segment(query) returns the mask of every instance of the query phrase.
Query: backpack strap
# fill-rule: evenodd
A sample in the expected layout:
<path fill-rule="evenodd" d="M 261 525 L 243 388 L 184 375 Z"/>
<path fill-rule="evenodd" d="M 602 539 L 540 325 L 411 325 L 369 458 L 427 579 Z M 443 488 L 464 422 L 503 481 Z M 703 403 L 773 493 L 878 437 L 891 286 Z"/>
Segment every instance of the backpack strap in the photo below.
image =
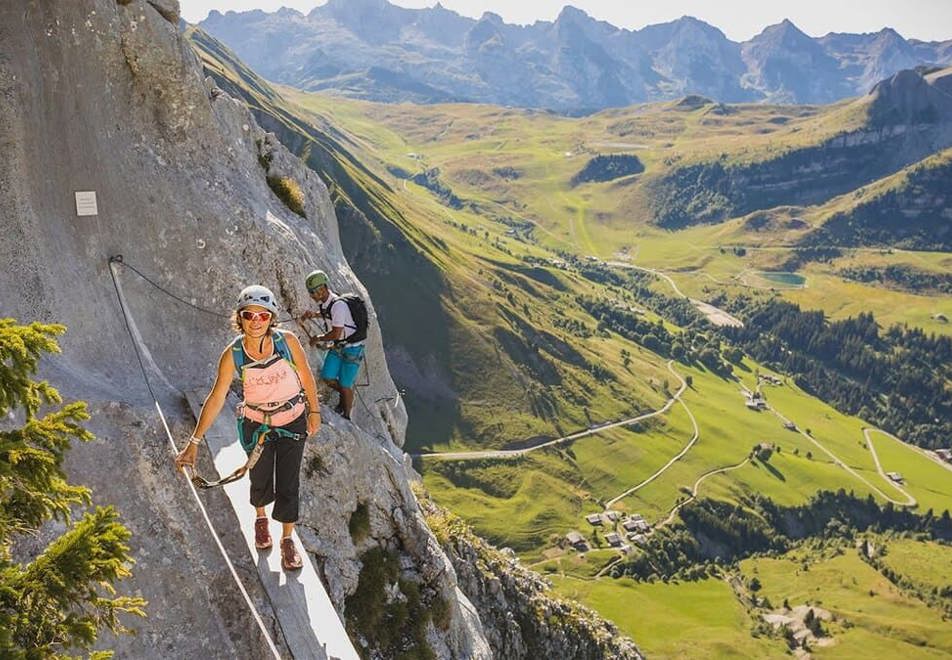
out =
<path fill-rule="evenodd" d="M 274 351 L 294 366 L 294 361 L 289 346 L 285 337 L 285 332 L 276 328 L 272 330 L 272 337 L 274 344 Z"/>
<path fill-rule="evenodd" d="M 345 296 L 339 296 L 326 307 L 320 306 L 322 317 L 326 320 L 330 321 L 332 317 L 331 312 L 333 305 L 339 302 L 344 302 L 350 311 L 350 305 Z M 358 329 L 355 318 L 353 319 L 353 312 L 351 312 L 352 319 L 354 321 L 355 325 L 346 324 L 343 326 L 354 330 Z"/>
<path fill-rule="evenodd" d="M 297 372 L 297 366 L 294 362 L 293 357 L 286 339 L 284 335 L 284 331 L 276 328 L 271 330 L 274 347 L 274 351 L 281 357 L 288 361 Z M 242 345 L 242 340 L 243 336 L 241 334 L 232 341 L 231 347 L 231 351 L 237 379 L 241 381 L 242 373 L 242 369 L 245 363 L 246 354 Z"/>
<path fill-rule="evenodd" d="M 239 380 L 241 380 L 242 374 L 242 367 L 244 366 L 245 358 L 245 353 L 242 346 L 242 335 L 238 335 L 232 342 L 231 347 L 231 352 L 235 370 L 235 377 Z"/>

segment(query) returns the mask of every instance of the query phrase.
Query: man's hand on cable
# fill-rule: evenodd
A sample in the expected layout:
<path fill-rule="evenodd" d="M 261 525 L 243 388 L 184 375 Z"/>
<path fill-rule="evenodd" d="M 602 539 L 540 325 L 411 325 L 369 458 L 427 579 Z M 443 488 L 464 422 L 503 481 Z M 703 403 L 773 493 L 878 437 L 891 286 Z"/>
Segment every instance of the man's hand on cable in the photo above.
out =
<path fill-rule="evenodd" d="M 301 320 L 308 320 L 313 319 L 318 317 L 319 315 L 318 313 L 312 310 L 305 310 L 300 317 Z"/>

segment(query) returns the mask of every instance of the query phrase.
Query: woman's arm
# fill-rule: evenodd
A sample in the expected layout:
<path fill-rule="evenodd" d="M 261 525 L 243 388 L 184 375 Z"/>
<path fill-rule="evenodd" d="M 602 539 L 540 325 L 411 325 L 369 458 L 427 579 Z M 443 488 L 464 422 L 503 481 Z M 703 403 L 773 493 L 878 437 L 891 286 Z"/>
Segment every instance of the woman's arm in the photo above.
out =
<path fill-rule="evenodd" d="M 304 350 L 297 336 L 286 331 L 285 336 L 300 378 L 308 404 L 308 431 L 310 435 L 316 433 L 320 425 L 320 410 L 316 384 Z M 312 424 L 315 420 L 316 424 L 312 431 Z"/>
<path fill-rule="evenodd" d="M 219 360 L 218 369 L 215 381 L 209 394 L 204 401 L 192 438 L 203 439 L 205 435 L 223 408 L 231 381 L 234 375 L 234 365 L 230 345 L 223 352 Z M 176 464 L 180 467 L 184 465 L 194 465 L 197 448 L 197 443 L 190 441 L 176 457 Z"/>

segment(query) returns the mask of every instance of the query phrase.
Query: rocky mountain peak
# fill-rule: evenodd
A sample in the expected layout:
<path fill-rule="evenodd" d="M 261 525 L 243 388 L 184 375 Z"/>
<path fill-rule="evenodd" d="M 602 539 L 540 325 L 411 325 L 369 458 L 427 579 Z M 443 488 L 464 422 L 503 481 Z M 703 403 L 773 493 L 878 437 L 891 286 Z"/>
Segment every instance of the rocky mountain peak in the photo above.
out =
<path fill-rule="evenodd" d="M 340 15 L 346 15 L 347 12 L 352 12 L 383 11 L 394 6 L 387 0 L 328 0 L 324 5 L 324 9 L 329 12 Z"/>
<path fill-rule="evenodd" d="M 803 32 L 789 19 L 784 19 L 779 23 L 766 27 L 761 33 L 753 38 L 750 43 L 761 44 L 776 49 L 784 49 L 793 50 L 797 49 L 812 50 L 819 50 L 819 46 L 807 35 Z"/>
<path fill-rule="evenodd" d="M 674 22 L 671 42 L 686 46 L 703 44 L 720 46 L 724 44 L 731 43 L 720 29 L 703 21 L 691 16 L 684 16 Z"/>
<path fill-rule="evenodd" d="M 525 26 L 508 24 L 497 14 L 487 11 L 477 20 L 459 15 L 442 5 L 424 9 L 406 9 L 382 0 L 332 0 L 313 10 L 307 23 L 292 16 L 249 14 L 228 14 L 228 22 L 213 13 L 202 27 L 235 50 L 244 62 L 270 79 L 305 88 L 330 89 L 379 101 L 457 99 L 578 112 L 657 99 L 673 99 L 696 91 L 722 102 L 770 101 L 822 103 L 866 93 L 876 81 L 917 64 L 952 62 L 952 45 L 917 42 L 912 46 L 888 28 L 875 35 L 830 34 L 814 40 L 788 19 L 769 27 L 742 45 L 729 40 L 717 27 L 690 16 L 632 31 L 597 20 L 579 8 L 565 5 L 554 21 L 539 21 Z M 395 74 L 369 79 L 375 65 Z M 417 90 L 423 85 L 430 91 L 422 98 Z"/>
<path fill-rule="evenodd" d="M 312 11 L 311 16 L 330 19 L 347 28 L 353 34 L 370 44 L 386 43 L 399 40 L 402 29 L 413 21 L 418 10 L 406 9 L 392 4 L 386 0 L 329 0 L 326 4 Z"/>
<path fill-rule="evenodd" d="M 504 20 L 499 14 L 489 11 L 484 11 L 478 20 L 480 23 L 484 22 L 500 26 L 505 25 Z"/>
<path fill-rule="evenodd" d="M 868 95 L 870 102 L 869 115 L 873 126 L 930 124 L 939 123 L 952 124 L 952 97 L 947 90 L 952 87 L 952 67 L 925 75 L 919 70 L 904 70 L 876 84 Z"/>
<path fill-rule="evenodd" d="M 571 5 L 565 5 L 558 15 L 555 21 L 556 23 L 573 21 L 571 22 L 582 22 L 595 21 L 589 14 L 582 10 Z"/>

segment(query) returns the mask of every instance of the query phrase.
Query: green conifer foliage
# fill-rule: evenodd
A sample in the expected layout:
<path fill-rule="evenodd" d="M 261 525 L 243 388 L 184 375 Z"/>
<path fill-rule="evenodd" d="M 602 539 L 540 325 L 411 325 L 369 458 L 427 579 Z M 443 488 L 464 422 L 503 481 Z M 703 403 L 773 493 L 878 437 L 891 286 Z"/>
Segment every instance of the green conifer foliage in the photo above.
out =
<path fill-rule="evenodd" d="M 0 658 L 66 658 L 91 647 L 103 629 L 118 633 L 126 631 L 118 616 L 124 613 L 144 616 L 144 599 L 116 595 L 113 584 L 130 574 L 129 530 L 118 521 L 118 514 L 111 506 L 92 509 L 90 489 L 68 483 L 61 465 L 72 440 L 89 441 L 93 436 L 81 425 L 89 416 L 84 401 L 62 405 L 58 392 L 48 382 L 33 380 L 42 354 L 60 352 L 56 337 L 65 331 L 65 326 L 41 324 L 20 325 L 13 319 L 0 319 L 0 419 L 12 420 L 0 427 Z M 66 531 L 28 563 L 21 563 L 12 556 L 11 547 L 16 537 L 32 533 L 51 518 L 66 524 Z M 93 653 L 94 658 L 112 657 L 109 651 Z M 75 507 L 84 510 L 81 518 L 71 515 Z"/>

